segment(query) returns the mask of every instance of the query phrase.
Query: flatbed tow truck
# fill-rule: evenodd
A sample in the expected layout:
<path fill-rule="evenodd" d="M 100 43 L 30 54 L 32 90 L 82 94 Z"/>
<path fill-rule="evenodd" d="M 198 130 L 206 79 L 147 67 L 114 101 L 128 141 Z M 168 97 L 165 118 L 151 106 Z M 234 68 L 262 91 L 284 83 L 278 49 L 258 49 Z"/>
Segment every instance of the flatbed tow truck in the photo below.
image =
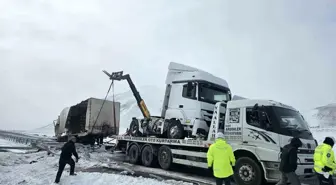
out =
<path fill-rule="evenodd" d="M 151 167 L 158 163 L 162 169 L 169 170 L 174 163 L 192 167 L 207 168 L 207 162 L 206 155 L 209 147 L 215 140 L 216 132 L 223 132 L 228 143 L 232 146 L 236 159 L 234 178 L 237 185 L 261 185 L 267 182 L 277 182 L 280 177 L 279 166 L 282 147 L 290 142 L 291 138 L 295 136 L 300 138 L 303 144 L 298 153 L 298 168 L 296 172 L 300 177 L 311 177 L 313 173 L 313 153 L 317 143 L 309 129 L 308 124 L 297 110 L 290 106 L 271 100 L 253 100 L 249 99 L 231 100 L 230 90 L 226 87 L 217 87 L 221 85 L 216 82 L 222 83 L 221 79 L 213 79 L 209 87 L 214 89 L 212 91 L 202 89 L 207 81 L 211 80 L 210 76 L 199 74 L 203 71 L 197 71 L 191 74 L 192 78 L 185 80 L 178 79 L 178 85 L 169 79 L 172 74 L 167 74 L 167 86 L 163 108 L 165 112 L 160 116 L 152 117 L 136 89 L 134 84 L 130 79 L 129 75 L 124 75 L 120 72 L 111 75 L 104 71 L 112 80 L 127 79 L 138 103 L 140 109 L 144 115 L 144 119 L 132 118 L 130 129 L 125 136 L 113 136 L 117 141 L 116 148 L 126 153 L 129 158 L 130 163 Z M 183 72 L 191 73 L 196 68 L 188 68 L 184 66 L 184 70 L 178 72 L 179 77 L 189 78 Z M 199 91 L 207 92 L 214 96 L 214 92 L 219 91 L 221 98 L 214 98 L 210 101 L 203 101 L 210 96 Z M 184 92 L 184 86 L 186 90 L 195 90 L 196 97 Z M 209 117 L 211 121 L 207 129 L 206 124 Z M 204 79 L 193 79 L 196 77 L 207 77 Z M 212 105 L 213 111 L 208 110 Z M 187 118 L 183 117 L 177 115 L 186 115 Z M 178 130 L 176 135 L 176 127 Z"/>
<path fill-rule="evenodd" d="M 280 177 L 279 167 L 281 148 L 290 141 L 291 136 L 280 134 L 276 125 L 269 125 L 260 110 L 262 106 L 281 110 L 300 117 L 299 113 L 293 109 L 275 101 L 265 100 L 233 100 L 227 104 L 220 102 L 216 104 L 211 125 L 210 133 L 207 140 L 183 139 L 173 139 L 149 137 L 115 136 L 117 140 L 116 148 L 126 152 L 131 164 L 141 164 L 147 167 L 151 167 L 158 163 L 161 168 L 167 170 L 171 169 L 172 163 L 201 168 L 207 168 L 206 158 L 206 154 L 209 147 L 214 141 L 215 134 L 219 131 L 224 132 L 227 142 L 232 146 L 237 161 L 235 167 L 234 180 L 239 185 L 248 185 L 246 184 L 261 185 L 264 183 L 274 183 L 278 181 Z M 313 176 L 313 153 L 317 143 L 310 134 L 310 132 L 303 129 L 297 129 L 300 133 L 303 144 L 298 153 L 299 159 L 299 164 L 296 173 L 303 178 Z M 252 125 L 253 118 L 246 118 L 249 115 L 260 122 L 264 122 L 265 127 L 257 127 Z M 225 121 L 219 115 L 220 109 L 226 107 L 227 111 Z M 259 114 L 260 118 L 252 115 L 254 110 L 249 112 L 247 107 L 256 108 L 257 115 Z M 275 132 L 266 131 L 273 128 Z M 258 108 L 254 106 L 258 102 Z"/>

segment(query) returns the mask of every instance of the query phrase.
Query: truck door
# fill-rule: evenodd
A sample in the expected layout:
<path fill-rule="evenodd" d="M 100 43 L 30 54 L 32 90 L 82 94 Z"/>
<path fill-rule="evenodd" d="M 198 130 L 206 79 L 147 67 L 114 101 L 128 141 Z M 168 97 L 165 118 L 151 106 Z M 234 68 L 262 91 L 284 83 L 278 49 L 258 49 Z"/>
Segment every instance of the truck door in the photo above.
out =
<path fill-rule="evenodd" d="M 182 124 L 192 124 L 190 118 L 200 117 L 195 113 L 200 109 L 199 103 L 197 101 L 197 84 L 193 83 L 175 83 L 171 86 L 171 90 L 168 104 L 168 108 L 166 112 L 165 117 L 166 119 L 175 118 L 179 119 L 180 120 Z"/>
<path fill-rule="evenodd" d="M 262 156 L 263 160 L 276 161 L 279 159 L 280 151 L 279 138 L 279 134 L 275 133 L 274 131 L 273 125 L 267 115 L 267 119 L 266 124 L 261 124 L 258 117 L 253 111 L 252 107 L 245 107 L 243 111 L 244 111 L 244 117 L 243 142 L 248 145 L 256 147 L 256 151 L 258 155 Z"/>

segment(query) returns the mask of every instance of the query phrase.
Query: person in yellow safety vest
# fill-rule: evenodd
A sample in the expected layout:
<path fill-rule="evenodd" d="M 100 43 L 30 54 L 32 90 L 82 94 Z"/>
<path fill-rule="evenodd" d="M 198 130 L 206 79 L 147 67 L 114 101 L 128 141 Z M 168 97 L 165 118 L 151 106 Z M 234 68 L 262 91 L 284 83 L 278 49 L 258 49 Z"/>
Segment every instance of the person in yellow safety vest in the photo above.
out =
<path fill-rule="evenodd" d="M 323 143 L 319 145 L 315 148 L 314 155 L 314 171 L 316 172 L 320 185 L 333 185 L 333 179 L 332 177 L 336 168 L 336 166 L 334 154 L 333 147 L 335 143 L 335 139 L 332 137 L 326 137 Z"/>
<path fill-rule="evenodd" d="M 224 139 L 224 134 L 220 132 L 219 131 L 216 135 L 216 139 L 215 143 L 210 146 L 207 153 L 207 161 L 209 170 L 212 172 L 216 179 L 216 184 L 218 185 L 222 185 L 224 181 L 226 185 L 230 185 L 230 177 L 234 174 L 234 170 L 233 169 L 236 161 L 235 158 L 232 148 Z"/>

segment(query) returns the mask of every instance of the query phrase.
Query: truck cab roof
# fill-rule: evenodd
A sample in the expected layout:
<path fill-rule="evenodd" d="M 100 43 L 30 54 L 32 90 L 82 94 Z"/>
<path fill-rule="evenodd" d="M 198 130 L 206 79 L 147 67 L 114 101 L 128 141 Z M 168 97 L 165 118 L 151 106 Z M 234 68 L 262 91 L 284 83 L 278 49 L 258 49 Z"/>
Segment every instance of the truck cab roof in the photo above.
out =
<path fill-rule="evenodd" d="M 256 103 L 257 104 L 260 106 L 275 106 L 290 109 L 296 111 L 297 111 L 296 109 L 291 106 L 275 101 L 271 100 L 253 99 L 240 99 L 238 100 L 232 100 L 228 102 L 228 106 L 231 108 L 249 107 L 253 107 Z"/>
<path fill-rule="evenodd" d="M 168 69 L 168 72 L 166 80 L 166 84 L 178 83 L 178 82 L 199 81 L 203 81 L 210 82 L 223 87 L 228 88 L 229 88 L 227 81 L 221 78 L 215 76 L 205 71 L 196 68 L 181 64 L 173 62 L 170 62 Z"/>

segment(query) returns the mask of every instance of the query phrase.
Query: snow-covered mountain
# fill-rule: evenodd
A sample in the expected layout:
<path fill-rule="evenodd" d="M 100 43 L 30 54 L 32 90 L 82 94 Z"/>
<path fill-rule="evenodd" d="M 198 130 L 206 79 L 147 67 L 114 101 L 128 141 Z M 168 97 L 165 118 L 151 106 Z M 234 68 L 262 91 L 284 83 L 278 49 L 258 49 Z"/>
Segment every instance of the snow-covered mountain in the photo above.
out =
<path fill-rule="evenodd" d="M 334 104 L 329 104 L 324 106 L 318 107 L 304 114 L 304 116 L 308 122 L 311 128 L 312 127 L 336 127 L 336 103 L 332 103 Z"/>
<path fill-rule="evenodd" d="M 318 107 L 310 111 L 303 113 L 303 115 L 307 121 L 309 125 L 314 137 L 318 142 L 318 143 L 322 143 L 325 137 L 330 136 L 334 136 L 336 131 L 336 104 L 329 104 L 324 106 Z"/>

